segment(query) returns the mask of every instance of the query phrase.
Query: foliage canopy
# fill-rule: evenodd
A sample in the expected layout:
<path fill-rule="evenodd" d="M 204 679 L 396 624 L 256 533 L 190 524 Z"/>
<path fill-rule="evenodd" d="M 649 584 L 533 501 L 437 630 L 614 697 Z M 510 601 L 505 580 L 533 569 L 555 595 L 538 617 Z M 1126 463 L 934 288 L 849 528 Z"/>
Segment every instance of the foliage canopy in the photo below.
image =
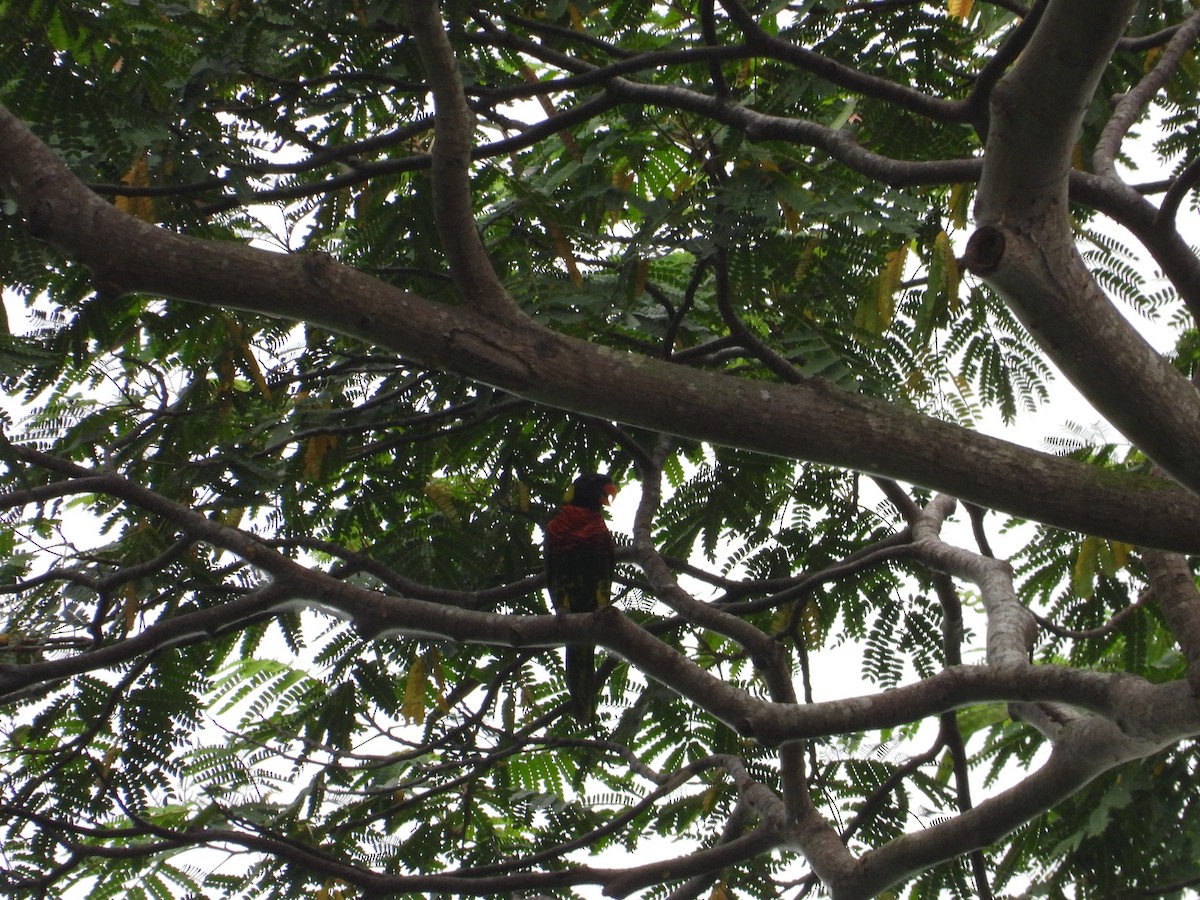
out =
<path fill-rule="evenodd" d="M 372 1 L 4 2 L 0 2 L 0 271 L 10 311 L 33 321 L 0 333 L 0 373 L 9 403 L 0 457 L 3 743 L 0 885 L 15 897 L 396 897 L 429 895 L 724 897 L 1177 897 L 1200 879 L 1195 737 L 1200 731 L 1200 600 L 1191 555 L 1200 551 L 1199 261 L 1182 232 L 1200 180 L 1198 13 L 1183 0 L 837 0 L 520 0 Z M 539 532 L 577 471 L 610 471 L 632 502 L 618 509 L 618 604 L 596 616 L 547 614 Z M 1042 405 L 1062 372 L 1106 422 L 1046 453 L 982 434 Z M 580 729 L 566 705 L 560 647 L 595 642 L 606 652 L 596 724 Z M 1162 355 L 1140 338 L 1121 310 L 1156 321 L 1177 343 Z"/>

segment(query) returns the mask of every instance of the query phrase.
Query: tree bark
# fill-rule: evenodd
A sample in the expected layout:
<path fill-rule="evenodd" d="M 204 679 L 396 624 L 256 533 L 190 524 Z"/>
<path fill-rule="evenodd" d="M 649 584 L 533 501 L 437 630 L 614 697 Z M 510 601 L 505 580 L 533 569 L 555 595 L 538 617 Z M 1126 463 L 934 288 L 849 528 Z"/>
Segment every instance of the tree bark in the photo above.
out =
<path fill-rule="evenodd" d="M 495 318 L 469 306 L 446 306 L 391 286 L 318 255 L 296 257 L 232 243 L 201 240 L 175 234 L 128 216 L 93 194 L 16 117 L 0 109 L 0 183 L 24 214 L 31 232 L 92 269 L 98 284 L 111 291 L 137 291 L 224 308 L 236 308 L 328 328 L 403 354 L 431 367 L 452 371 L 547 405 L 724 445 L 790 458 L 831 464 L 927 486 L 977 504 L 1060 527 L 1169 550 L 1200 552 L 1200 499 L 1168 481 L 1101 470 L 979 434 L 814 379 L 795 385 L 780 385 L 703 372 L 565 337 L 521 317 Z"/>
<path fill-rule="evenodd" d="M 1131 0 L 1099 4 L 1084 0 L 1058 0 L 1050 4 L 1026 51 L 993 91 L 990 129 L 975 211 L 978 228 L 968 246 L 967 263 L 999 292 L 1059 369 L 1108 421 L 1166 471 L 1193 491 L 1200 490 L 1200 393 L 1135 331 L 1097 284 L 1076 249 L 1068 208 L 1070 165 L 1082 118 L 1136 3 Z"/>

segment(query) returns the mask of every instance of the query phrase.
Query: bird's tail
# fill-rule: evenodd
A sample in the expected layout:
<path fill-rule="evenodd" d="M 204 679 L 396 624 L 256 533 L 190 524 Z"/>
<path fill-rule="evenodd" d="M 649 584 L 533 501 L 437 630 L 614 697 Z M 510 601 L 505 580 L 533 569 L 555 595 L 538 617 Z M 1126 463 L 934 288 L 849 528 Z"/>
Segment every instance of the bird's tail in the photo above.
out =
<path fill-rule="evenodd" d="M 580 724 L 585 726 L 591 723 L 595 709 L 595 649 L 591 646 L 567 646 L 565 656 L 566 683 L 575 716 Z"/>

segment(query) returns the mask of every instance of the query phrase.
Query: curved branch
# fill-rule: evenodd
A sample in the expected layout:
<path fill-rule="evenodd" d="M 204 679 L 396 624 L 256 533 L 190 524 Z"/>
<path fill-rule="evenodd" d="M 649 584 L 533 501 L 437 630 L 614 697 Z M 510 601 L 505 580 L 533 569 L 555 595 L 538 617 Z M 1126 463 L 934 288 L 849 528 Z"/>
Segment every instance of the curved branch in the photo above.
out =
<path fill-rule="evenodd" d="M 1108 216 L 1125 228 L 1140 241 L 1178 292 L 1194 321 L 1200 324 L 1200 260 L 1175 226 L 1174 210 L 1165 203 L 1158 209 L 1133 187 L 1076 170 L 1070 173 L 1070 200 L 1084 203 Z M 1194 185 L 1192 180 L 1200 176 L 1200 165 L 1193 164 L 1165 188 L 1174 192 L 1179 201 Z"/>
<path fill-rule="evenodd" d="M 433 181 L 435 218 L 450 272 L 464 298 L 497 319 L 520 315 L 517 306 L 496 275 L 477 230 L 469 174 L 474 144 L 475 120 L 464 95 L 456 57 L 442 24 L 437 0 L 406 0 L 407 21 L 413 32 L 430 81 L 435 107 L 431 176 Z"/>
<path fill-rule="evenodd" d="M 986 615 L 987 631 L 986 650 L 988 664 L 1000 669 L 1026 669 L 1032 666 L 1030 655 L 1037 633 L 1036 620 L 1018 598 L 1013 581 L 1013 569 L 1007 562 L 952 546 L 941 540 L 940 532 L 943 520 L 953 509 L 955 501 L 943 495 L 934 499 L 922 513 L 914 526 L 914 544 L 923 560 L 938 571 L 969 580 L 977 586 Z M 1055 707 L 1042 707 L 1030 704 L 1012 704 L 1010 711 L 1013 717 L 1028 722 L 1052 740 L 1059 736 L 1063 722 L 1076 718 L 1075 712 Z M 955 629 L 953 602 L 943 625 L 948 635 Z"/>
<path fill-rule="evenodd" d="M 0 494 L 0 510 L 18 508 L 34 503 L 42 503 L 46 501 L 74 495 L 95 493 L 101 489 L 106 482 L 106 477 L 102 475 L 93 475 L 89 473 L 85 476 L 72 478 Z"/>
<path fill-rule="evenodd" d="M 1171 182 L 1160 203 L 1158 213 L 1155 219 L 1155 231 L 1162 231 L 1166 229 L 1174 230 L 1176 217 L 1184 197 L 1200 183 L 1200 158 L 1188 164 Z"/>
<path fill-rule="evenodd" d="M 1134 724 L 1151 739 L 1200 730 L 1200 700 L 1180 698 L 1177 685 L 1149 685 L 1140 679 L 1059 667 L 1034 667 L 1008 662 L 1006 630 L 999 628 L 991 639 L 1003 667 L 953 667 L 919 683 L 851 701 L 796 706 L 786 687 L 771 684 L 782 692 L 783 703 L 762 700 L 728 684 L 670 648 L 611 607 L 593 616 L 520 616 L 475 612 L 410 598 L 387 596 L 310 570 L 270 550 L 250 534 L 217 522 L 113 475 L 105 491 L 168 519 L 193 537 L 238 554 L 274 578 L 249 594 L 214 608 L 188 612 L 150 626 L 137 635 L 91 652 L 59 660 L 0 668 L 0 691 L 7 692 L 124 662 L 196 638 L 228 631 L 301 604 L 316 606 L 352 619 L 365 636 L 374 637 L 394 633 L 514 647 L 552 646 L 567 643 L 599 643 L 740 731 L 773 745 L 812 736 L 887 727 L 942 713 L 967 703 L 1019 698 L 1028 701 L 1058 700 Z M 74 472 L 80 468 L 23 448 L 13 450 Z M 774 683 L 773 666 L 768 664 L 767 675 Z M 998 562 L 977 557 L 992 567 Z"/>
<path fill-rule="evenodd" d="M 905 836 L 864 854 L 855 872 L 856 877 L 843 885 L 835 885 L 831 892 L 834 898 L 871 897 L 913 873 L 941 861 L 984 847 L 1051 808 L 1101 774 L 1125 761 L 1149 754 L 1154 751 L 1138 740 L 1127 737 L 1113 723 L 1090 720 L 1078 724 L 1055 748 L 1042 768 L 1013 787 L 950 819 Z"/>
<path fill-rule="evenodd" d="M 1013 583 L 1012 567 L 1005 561 L 976 554 L 944 543 L 939 535 L 942 522 L 955 506 L 953 499 L 943 495 L 934 499 L 913 527 L 913 540 L 921 559 L 937 570 L 972 581 L 978 587 L 987 615 L 987 657 L 989 664 L 1001 668 L 1025 668 L 1030 665 L 1029 656 L 1036 633 L 1036 625 L 1030 613 L 1018 599 Z"/>
<path fill-rule="evenodd" d="M 777 701 L 795 703 L 795 694 L 788 674 L 784 669 L 779 646 L 758 628 L 716 606 L 698 601 L 679 585 L 666 562 L 656 549 L 652 537 L 652 524 L 661 499 L 661 478 L 660 459 L 655 459 L 655 470 L 642 472 L 642 495 L 633 524 L 634 549 L 640 566 L 646 574 L 655 596 L 686 620 L 702 628 L 724 635 L 746 649 L 771 686 Z"/>
<path fill-rule="evenodd" d="M 1018 12 L 1019 22 L 1009 34 L 1001 46 L 980 71 L 967 101 L 971 110 L 971 117 L 978 133 L 986 140 L 988 132 L 990 99 L 994 87 L 1024 50 L 1038 26 L 1049 0 L 1038 0 L 1030 10 Z"/>
<path fill-rule="evenodd" d="M 1142 556 L 1155 598 L 1168 625 L 1187 661 L 1187 679 L 1195 696 L 1200 696 L 1200 594 L 1186 558 L 1178 555 L 1144 549 Z"/>
<path fill-rule="evenodd" d="M 803 380 L 803 375 L 788 361 L 762 340 L 746 325 L 732 305 L 726 247 L 720 246 L 716 250 L 714 256 L 715 291 L 718 308 L 729 330 L 748 351 L 759 359 L 769 371 L 785 383 L 796 384 Z"/>
<path fill-rule="evenodd" d="M 892 159 L 866 150 L 848 132 L 797 119 L 757 112 L 723 96 L 713 96 L 678 86 L 639 83 L 615 75 L 601 79 L 600 72 L 619 72 L 619 67 L 603 68 L 556 52 L 532 42 L 506 35 L 505 40 L 511 46 L 586 77 L 595 78 L 604 84 L 609 98 L 616 101 L 681 109 L 697 113 L 744 131 L 751 141 L 780 139 L 821 149 L 848 167 L 894 186 L 970 182 L 978 178 L 982 161 L 976 159 L 910 162 Z M 915 102 L 924 114 L 936 118 L 967 121 L 970 111 L 963 102 L 938 100 L 872 76 L 867 76 L 786 42 L 771 39 L 773 48 L 782 52 L 796 52 L 821 70 L 818 74 L 850 79 L 864 94 L 898 93 L 897 100 L 903 107 Z M 937 109 L 925 109 L 926 104 L 934 104 Z M 748 13 L 747 20 L 757 29 Z M 703 48 L 713 53 L 717 48 Z M 915 98 L 925 98 L 919 104 Z"/>
<path fill-rule="evenodd" d="M 1097 141 L 1093 156 L 1094 171 L 1101 177 L 1118 179 L 1115 166 L 1115 160 L 1122 142 L 1130 127 L 1142 116 L 1153 97 L 1176 72 L 1185 54 L 1195 42 L 1200 32 L 1200 11 L 1184 22 L 1172 36 L 1152 70 L 1121 98 Z"/>
<path fill-rule="evenodd" d="M 607 83 L 608 94 L 622 101 L 682 110 L 695 113 L 742 131 L 750 141 L 780 140 L 813 147 L 822 151 L 852 170 L 894 187 L 928 184 L 944 184 L 976 181 L 982 172 L 983 162 L 977 158 L 927 161 L 899 160 L 875 153 L 861 146 L 849 132 L 824 126 L 813 122 L 759 112 L 736 103 L 696 92 L 679 86 L 642 84 L 617 77 Z"/>
<path fill-rule="evenodd" d="M 352 573 L 363 572 L 368 573 L 392 590 L 403 595 L 436 603 L 453 605 L 465 609 L 485 609 L 504 601 L 522 597 L 541 589 L 545 583 L 545 574 L 533 575 L 495 587 L 469 591 L 435 587 L 405 577 L 392 568 L 365 554 L 353 551 L 332 542 L 310 537 L 264 540 L 265 545 L 275 548 L 296 547 L 315 551 L 343 561 L 338 570 L 331 573 L 331 577 L 344 578 Z"/>
<path fill-rule="evenodd" d="M 685 857 L 653 862 L 620 870 L 620 874 L 605 880 L 605 893 L 615 897 L 623 897 L 668 879 L 683 878 L 691 879 L 718 871 L 743 861 L 769 852 L 779 847 L 783 842 L 778 832 L 768 827 L 761 827 L 745 835 L 698 851 Z"/>
<path fill-rule="evenodd" d="M 946 729 L 944 723 L 934 742 L 925 752 L 910 757 L 901 764 L 896 766 L 886 779 L 867 796 L 840 832 L 841 839 L 847 842 L 873 820 L 885 806 L 890 795 L 900 786 L 903 781 L 924 766 L 934 761 L 947 745 Z"/>
<path fill-rule="evenodd" d="M 1135 37 L 1123 37 L 1117 45 L 1120 50 L 1131 52 L 1140 52 L 1166 45 L 1182 25 L 1172 25 L 1152 33 Z"/>
<path fill-rule="evenodd" d="M 1097 639 L 1112 634 L 1121 626 L 1124 621 L 1142 608 L 1145 599 L 1150 594 L 1145 594 L 1134 603 L 1124 607 L 1115 613 L 1103 624 L 1094 628 L 1086 629 L 1071 629 L 1061 625 L 1046 617 L 1035 613 L 1034 617 L 1040 629 L 1049 633 L 1055 637 L 1069 639 L 1073 641 L 1084 641 Z"/>
<path fill-rule="evenodd" d="M 753 16 L 739 0 L 721 0 L 721 5 L 745 35 L 747 45 L 765 56 L 789 63 L 804 71 L 810 72 L 833 84 L 938 121 L 954 123 L 967 123 L 973 110 L 966 101 L 945 99 L 929 95 L 886 78 L 877 77 L 770 34 L 761 27 Z"/>
<path fill-rule="evenodd" d="M 19 699 L 24 691 L 33 686 L 56 682 L 75 675 L 121 665 L 135 659 L 169 648 L 220 635 L 234 629 L 247 627 L 291 607 L 294 595 L 275 583 L 268 584 L 244 596 L 210 609 L 201 610 L 174 617 L 147 627 L 136 635 L 90 651 L 58 659 L 23 665 L 0 665 L 0 705 Z"/>

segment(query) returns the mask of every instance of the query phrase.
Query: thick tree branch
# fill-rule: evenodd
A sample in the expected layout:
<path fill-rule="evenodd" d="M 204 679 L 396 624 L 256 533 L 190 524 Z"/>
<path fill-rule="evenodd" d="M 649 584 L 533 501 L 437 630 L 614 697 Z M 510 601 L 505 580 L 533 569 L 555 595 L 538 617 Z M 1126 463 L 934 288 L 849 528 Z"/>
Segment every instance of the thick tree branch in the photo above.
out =
<path fill-rule="evenodd" d="M 1019 21 L 1005 39 L 1002 45 L 980 70 L 968 100 L 970 106 L 972 119 L 980 136 L 986 140 L 990 128 L 988 120 L 991 94 L 996 84 L 1024 50 L 1039 24 L 1048 0 L 1039 0 L 1031 9 L 1018 11 Z"/>
<path fill-rule="evenodd" d="M 782 840 L 778 832 L 768 827 L 761 827 L 742 836 L 681 858 L 653 862 L 613 871 L 614 877 L 604 878 L 605 893 L 615 897 L 623 897 L 668 879 L 697 877 L 723 869 L 758 855 L 772 851 L 781 845 Z"/>
<path fill-rule="evenodd" d="M 685 620 L 701 628 L 723 635 L 743 647 L 774 689 L 780 702 L 796 702 L 789 675 L 784 664 L 781 648 L 757 627 L 715 605 L 700 602 L 680 586 L 663 557 L 658 552 L 652 540 L 652 526 L 661 498 L 661 470 L 642 471 L 642 495 L 633 524 L 634 551 L 639 565 L 647 575 L 653 594 Z"/>
<path fill-rule="evenodd" d="M 943 521 L 953 508 L 955 501 L 943 495 L 934 499 L 922 513 L 913 529 L 914 542 L 922 559 L 937 571 L 972 581 L 978 590 L 986 613 L 987 629 L 987 659 L 989 664 L 998 668 L 1024 669 L 1031 666 L 1030 656 L 1037 632 L 1036 620 L 1018 598 L 1013 580 L 1013 569 L 1007 562 L 952 546 L 941 540 L 940 533 Z M 1072 710 L 1026 704 L 1013 704 L 1010 712 L 1014 718 L 1027 721 L 1052 740 L 1059 735 L 1063 722 L 1077 718 Z"/>
<path fill-rule="evenodd" d="M 929 486 L 966 500 L 1050 524 L 1144 545 L 1188 552 L 1200 551 L 1200 500 L 1161 480 L 1105 472 L 991 438 L 813 380 L 799 385 L 777 385 L 696 371 L 568 338 L 523 320 L 497 321 L 464 307 L 446 307 L 390 286 L 318 255 L 289 256 L 231 243 L 199 240 L 173 234 L 127 216 L 93 195 L 12 115 L 0 110 L 0 183 L 26 214 L 31 230 L 93 268 L 101 283 L 226 308 L 240 308 L 328 328 L 549 405 L 683 436 L 790 458 L 823 462 Z M 702 418 L 692 411 L 701 400 L 707 412 Z"/>
<path fill-rule="evenodd" d="M 1165 470 L 1194 491 L 1200 492 L 1200 461 L 1193 449 L 1200 444 L 1200 393 L 1151 347 L 1116 310 L 1089 272 L 1076 250 L 1067 205 L 1070 162 L 1082 116 L 1133 7 L 1132 0 L 1103 4 L 1082 0 L 1054 0 L 1021 59 L 993 91 L 992 124 L 976 206 L 979 226 L 967 249 L 968 265 L 988 280 L 1003 296 L 1054 362 L 1107 419 Z"/>
<path fill-rule="evenodd" d="M 1187 678 L 1194 695 L 1200 697 L 1200 593 L 1186 559 L 1179 555 L 1144 549 L 1142 556 L 1150 581 L 1154 597 L 1187 662 Z"/>
<path fill-rule="evenodd" d="M 105 491 L 170 520 L 194 538 L 236 553 L 270 573 L 274 579 L 240 600 L 168 618 L 131 637 L 88 654 L 0 669 L 0 690 L 6 693 L 84 672 L 115 665 L 199 637 L 220 633 L 301 604 L 311 604 L 351 619 L 369 637 L 393 633 L 513 647 L 555 646 L 565 642 L 598 643 L 743 732 L 772 745 L 811 736 L 884 728 L 938 714 L 965 704 L 998 700 L 1060 701 L 1124 721 L 1127 730 L 1140 731 L 1156 741 L 1162 735 L 1180 736 L 1200 730 L 1200 700 L 1182 698 L 1174 685 L 1150 685 L 1139 679 L 1065 668 L 1022 665 L 953 667 L 922 682 L 857 700 L 796 706 L 790 697 L 781 704 L 758 699 L 722 681 L 665 645 L 612 608 L 594 616 L 513 616 L 471 611 L 415 599 L 383 595 L 307 569 L 271 551 L 250 534 L 220 524 L 116 476 L 110 476 Z M 18 447 L 14 449 L 73 473 L 79 468 Z M 994 639 L 1004 660 L 1007 638 Z M 997 561 L 978 558 L 991 566 Z"/>
<path fill-rule="evenodd" d="M 987 614 L 987 657 L 989 664 L 1001 668 L 1024 668 L 1030 665 L 1029 656 L 1036 633 L 1036 624 L 1028 610 L 1018 599 L 1013 583 L 1012 568 L 1007 562 L 973 553 L 944 543 L 939 535 L 943 520 L 954 507 L 954 500 L 943 495 L 936 498 L 924 512 L 913 529 L 913 539 L 921 559 L 935 569 L 973 582 L 978 589 Z"/>

